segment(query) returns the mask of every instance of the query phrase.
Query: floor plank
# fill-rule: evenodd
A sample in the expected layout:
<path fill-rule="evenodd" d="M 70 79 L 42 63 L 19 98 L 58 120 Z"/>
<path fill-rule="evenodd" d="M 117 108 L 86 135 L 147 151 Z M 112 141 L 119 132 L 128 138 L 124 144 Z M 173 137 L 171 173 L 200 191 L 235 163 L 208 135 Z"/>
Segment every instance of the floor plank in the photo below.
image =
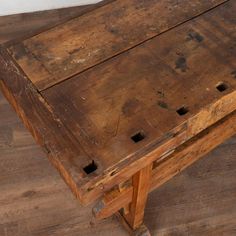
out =
<path fill-rule="evenodd" d="M 15 42 L 22 38 L 27 38 L 31 36 L 39 33 L 43 31 L 51 28 L 61 23 L 63 23 L 74 18 L 83 14 L 114 0 L 105 0 L 102 2 L 97 4 L 75 7 L 45 11 L 30 13 L 19 14 L 7 16 L 0 16 L 0 44 L 4 43 Z"/>

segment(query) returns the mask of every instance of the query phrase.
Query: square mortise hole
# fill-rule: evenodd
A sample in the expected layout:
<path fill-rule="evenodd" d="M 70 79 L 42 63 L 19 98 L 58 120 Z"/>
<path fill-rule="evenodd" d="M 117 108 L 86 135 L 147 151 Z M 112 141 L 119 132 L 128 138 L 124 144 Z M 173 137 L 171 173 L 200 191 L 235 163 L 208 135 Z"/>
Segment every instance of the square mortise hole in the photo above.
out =
<path fill-rule="evenodd" d="M 222 82 L 223 83 L 218 84 L 216 87 L 219 92 L 223 92 L 227 90 L 228 89 L 228 85 Z"/>
<path fill-rule="evenodd" d="M 180 108 L 176 111 L 180 116 L 186 115 L 189 111 L 188 108 L 184 107 L 182 107 Z"/>
<path fill-rule="evenodd" d="M 134 141 L 133 142 L 137 143 L 141 141 L 145 138 L 145 136 L 143 132 L 139 132 L 137 133 L 130 138 Z"/>
<path fill-rule="evenodd" d="M 96 171 L 97 170 L 97 166 L 95 162 L 93 160 L 91 163 L 83 168 L 84 172 L 89 175 L 90 174 Z"/>

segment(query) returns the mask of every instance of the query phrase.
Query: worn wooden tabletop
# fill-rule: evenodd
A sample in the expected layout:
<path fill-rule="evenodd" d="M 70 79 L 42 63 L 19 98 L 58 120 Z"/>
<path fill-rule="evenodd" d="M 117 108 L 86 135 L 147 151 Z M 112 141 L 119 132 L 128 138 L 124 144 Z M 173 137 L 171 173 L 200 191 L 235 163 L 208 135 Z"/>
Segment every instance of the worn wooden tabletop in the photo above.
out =
<path fill-rule="evenodd" d="M 13 42 L 1 50 L 1 84 L 4 92 L 36 139 L 42 146 L 81 202 L 85 204 L 91 203 L 116 184 L 127 180 L 147 163 L 151 163 L 202 131 L 236 109 L 235 50 L 235 40 L 236 36 L 234 11 L 236 7 L 235 1 L 212 0 L 208 1 L 170 1 L 109 1 L 84 13 L 79 17 L 29 38 Z M 16 62 L 12 62 L 11 55 Z"/>
<path fill-rule="evenodd" d="M 91 207 L 82 207 L 74 197 L 57 172 L 50 164 L 46 156 L 35 142 L 4 97 L 0 94 L 0 204 L 0 235 L 7 236 L 17 235 L 22 236 L 59 236 L 63 234 L 67 236 L 91 236 L 95 235 L 109 236 L 112 229 L 112 236 L 129 236 L 115 218 L 109 218 L 100 222 L 92 221 Z M 213 236 L 234 236 L 236 231 L 236 207 L 235 203 L 236 191 L 236 138 L 232 138 L 183 172 L 161 187 L 150 194 L 148 199 L 144 221 L 154 235 L 167 236 L 174 235 Z"/>
<path fill-rule="evenodd" d="M 43 159 L 44 155 L 35 145 L 29 134 L 22 126 L 5 100 L 1 97 L 0 101 L 1 139 L 1 179 L 1 206 L 0 210 L 1 222 L 0 231 L 2 235 L 61 235 L 64 231 L 69 235 L 78 235 L 78 232 L 83 232 L 83 235 L 94 235 L 94 229 L 87 217 L 91 208 L 81 208 L 71 196 L 55 171 L 49 166 L 47 161 Z M 235 141 L 232 139 L 212 153 L 209 157 L 201 161 L 158 190 L 151 194 L 147 208 L 146 223 L 154 234 L 158 232 L 162 235 L 223 235 L 235 235 L 236 218 L 234 206 L 235 198 L 235 175 L 234 151 Z M 100 224 L 96 224 L 96 232 L 102 231 L 102 235 L 110 235 L 111 227 L 115 235 L 125 235 L 121 228 L 113 221 L 109 219 Z M 19 18 L 23 19 L 18 24 L 25 21 L 25 17 L 15 16 L 7 19 L 9 23 Z M 13 30 L 7 37 L 9 38 L 19 36 L 21 31 L 19 26 L 19 34 Z M 38 30 L 38 25 L 31 24 L 32 30 Z M 28 18 L 34 20 L 36 15 L 27 16 Z M 4 18 L 0 18 L 0 23 L 4 24 Z M 6 41 L 6 38 L 1 38 L 0 41 Z M 4 31 L 0 31 L 0 35 L 4 35 Z M 51 202 L 50 207 L 45 203 Z M 39 19 L 37 23 L 45 21 Z M 224 203 L 219 202 L 220 197 Z M 155 203 L 158 198 L 158 205 Z"/>

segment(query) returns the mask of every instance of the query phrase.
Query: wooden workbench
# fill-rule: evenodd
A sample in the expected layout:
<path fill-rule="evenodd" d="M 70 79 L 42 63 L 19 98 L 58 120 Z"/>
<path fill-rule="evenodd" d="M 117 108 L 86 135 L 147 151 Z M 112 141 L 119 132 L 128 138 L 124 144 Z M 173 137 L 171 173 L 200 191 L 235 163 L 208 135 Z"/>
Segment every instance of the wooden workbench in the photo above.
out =
<path fill-rule="evenodd" d="M 1 88 L 35 138 L 40 143 L 75 194 L 83 204 L 99 201 L 93 212 L 97 218 L 105 218 L 121 210 L 120 215 L 131 229 L 138 233 L 148 231 L 142 226 L 143 214 L 148 192 L 157 187 L 231 136 L 236 133 L 235 113 L 236 105 L 235 77 L 236 73 L 235 47 L 236 29 L 235 15 L 236 3 L 232 1 L 155 1 L 110 1 L 94 10 L 45 32 L 1 48 L 0 67 Z"/>

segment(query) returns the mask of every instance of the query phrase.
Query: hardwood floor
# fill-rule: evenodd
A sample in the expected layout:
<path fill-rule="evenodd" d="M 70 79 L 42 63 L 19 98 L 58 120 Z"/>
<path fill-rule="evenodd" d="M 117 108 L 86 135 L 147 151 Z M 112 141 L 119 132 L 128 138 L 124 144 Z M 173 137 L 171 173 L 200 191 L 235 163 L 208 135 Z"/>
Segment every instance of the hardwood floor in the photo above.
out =
<path fill-rule="evenodd" d="M 29 132 L 25 129 L 13 110 L 0 93 L 0 227 L 0 236 L 91 236 L 95 234 L 99 236 L 128 236 L 126 232 L 114 217 L 98 222 L 92 221 L 91 207 L 81 207 L 57 172 L 51 165 L 40 148 L 34 141 Z M 154 235 L 169 236 L 206 236 L 213 235 L 236 236 L 236 137 L 234 137 L 189 168 L 149 195 L 148 203 L 146 208 L 145 223 Z M 9 40 L 14 40 L 19 37 L 24 37 L 25 33 L 35 32 L 43 27 L 49 27 L 48 19 L 55 24 L 62 18 L 71 14 L 80 14 L 81 8 L 72 9 L 43 13 L 37 18 L 36 14 L 23 15 L 8 17 L 0 17 L 0 42 L 5 42 Z M 6 25 L 6 21 L 11 25 L 18 25 L 14 28 Z M 37 22 L 33 21 L 36 16 Z"/>
<path fill-rule="evenodd" d="M 88 12 L 109 2 L 114 0 L 105 0 L 97 4 L 75 7 L 64 9 L 60 9 L 31 13 L 19 14 L 8 16 L 0 16 L 0 44 L 5 43 L 11 42 L 17 40 L 21 38 L 29 37 L 36 34 L 53 27 L 59 24 L 67 21 L 76 17 L 84 14 Z"/>

